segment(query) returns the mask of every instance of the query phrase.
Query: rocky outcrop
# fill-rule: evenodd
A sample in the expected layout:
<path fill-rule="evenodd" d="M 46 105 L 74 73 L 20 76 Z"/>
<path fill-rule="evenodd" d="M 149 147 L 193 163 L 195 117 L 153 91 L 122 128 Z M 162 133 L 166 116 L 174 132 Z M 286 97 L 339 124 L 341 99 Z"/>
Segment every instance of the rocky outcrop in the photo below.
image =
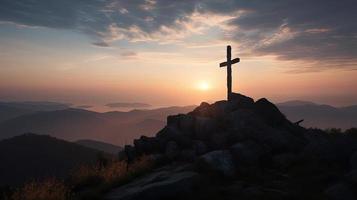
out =
<path fill-rule="evenodd" d="M 178 199 L 180 193 L 189 192 L 192 199 L 209 198 L 213 199 L 216 194 L 217 198 L 234 199 L 324 199 L 328 198 L 335 199 L 344 192 L 346 198 L 354 197 L 357 177 L 357 148 L 353 148 L 353 140 L 332 138 L 322 131 L 314 130 L 307 130 L 289 121 L 274 104 L 263 98 L 255 102 L 252 98 L 239 94 L 232 94 L 229 101 L 220 101 L 210 104 L 204 102 L 190 113 L 171 116 L 167 117 L 167 125 L 153 137 L 142 137 L 134 141 L 134 146 L 125 146 L 126 153 L 120 153 L 121 159 L 125 159 L 125 155 L 132 157 L 151 154 L 158 156 L 168 164 L 173 164 L 181 165 L 187 163 L 193 164 L 192 168 L 181 171 L 169 171 L 162 169 L 134 182 L 113 191 L 107 197 L 111 199 L 128 199 L 173 198 Z M 199 178 L 200 185 L 194 185 Z M 192 191 L 192 187 L 197 188 Z"/>
<path fill-rule="evenodd" d="M 105 195 L 104 199 L 109 200 L 117 200 L 140 199 L 151 200 L 166 199 L 182 197 L 185 194 L 192 192 L 194 188 L 198 183 L 199 174 L 195 172 L 186 170 L 182 168 L 161 168 L 153 172 L 146 176 L 140 178 L 128 184 L 110 191 L 109 193 Z"/>

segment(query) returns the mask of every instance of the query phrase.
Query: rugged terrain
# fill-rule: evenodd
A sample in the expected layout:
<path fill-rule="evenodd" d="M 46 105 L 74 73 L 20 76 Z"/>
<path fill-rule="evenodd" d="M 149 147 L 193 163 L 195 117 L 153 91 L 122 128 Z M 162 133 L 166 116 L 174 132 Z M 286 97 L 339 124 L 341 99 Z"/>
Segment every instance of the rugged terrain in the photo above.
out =
<path fill-rule="evenodd" d="M 357 169 L 357 134 L 354 128 L 343 134 L 331 134 L 315 129 L 306 129 L 286 119 L 276 106 L 264 98 L 256 101 L 248 97 L 238 94 L 231 94 L 231 101 L 219 101 L 212 104 L 204 103 L 187 114 L 181 114 L 168 117 L 166 126 L 153 137 L 142 136 L 134 141 L 134 146 L 127 145 L 119 154 L 119 158 L 130 162 L 143 155 L 148 155 L 160 166 L 146 175 L 136 179 L 127 184 L 113 189 L 105 195 L 105 199 L 117 200 L 130 199 L 243 199 L 356 199 Z"/>

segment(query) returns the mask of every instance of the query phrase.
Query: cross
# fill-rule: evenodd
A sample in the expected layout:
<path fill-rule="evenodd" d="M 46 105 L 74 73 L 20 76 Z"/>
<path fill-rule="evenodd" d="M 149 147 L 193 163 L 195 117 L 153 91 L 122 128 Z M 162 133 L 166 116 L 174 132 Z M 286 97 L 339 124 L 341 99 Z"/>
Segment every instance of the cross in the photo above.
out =
<path fill-rule="evenodd" d="M 240 58 L 236 58 L 232 60 L 231 59 L 231 47 L 229 44 L 227 47 L 227 61 L 225 62 L 220 63 L 220 67 L 224 67 L 227 66 L 227 99 L 230 100 L 230 98 L 232 91 L 232 77 L 231 73 L 232 73 L 231 65 L 235 64 L 236 63 L 240 62 Z"/>

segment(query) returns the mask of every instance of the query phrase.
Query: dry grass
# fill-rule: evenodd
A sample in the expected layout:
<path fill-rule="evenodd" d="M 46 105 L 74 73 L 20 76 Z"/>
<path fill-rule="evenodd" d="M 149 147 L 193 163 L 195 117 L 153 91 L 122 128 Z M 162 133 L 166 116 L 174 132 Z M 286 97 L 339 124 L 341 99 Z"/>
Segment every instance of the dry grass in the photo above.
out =
<path fill-rule="evenodd" d="M 79 167 L 71 173 L 70 178 L 65 183 L 53 178 L 42 181 L 33 181 L 26 184 L 22 187 L 16 190 L 8 199 L 13 200 L 60 200 L 81 199 L 100 199 L 102 193 L 109 190 L 114 187 L 123 184 L 144 173 L 151 169 L 153 166 L 153 161 L 146 156 L 143 156 L 131 164 L 127 170 L 126 162 L 113 160 L 108 162 L 106 165 L 99 164 L 93 165 L 84 165 Z"/>
<path fill-rule="evenodd" d="M 85 165 L 81 166 L 77 169 L 71 174 L 71 183 L 75 186 L 82 186 L 96 184 L 99 182 L 106 183 L 111 183 L 120 181 L 138 173 L 140 173 L 149 169 L 152 167 L 152 162 L 147 156 L 143 156 L 131 164 L 127 171 L 127 166 L 126 162 L 113 160 L 107 163 L 105 166 L 100 164 L 92 165 Z"/>
<path fill-rule="evenodd" d="M 10 199 L 15 200 L 66 200 L 70 199 L 71 195 L 70 189 L 66 186 L 63 182 L 53 178 L 39 182 L 35 181 L 34 181 L 27 183 L 21 188 L 17 190 L 11 195 Z"/>

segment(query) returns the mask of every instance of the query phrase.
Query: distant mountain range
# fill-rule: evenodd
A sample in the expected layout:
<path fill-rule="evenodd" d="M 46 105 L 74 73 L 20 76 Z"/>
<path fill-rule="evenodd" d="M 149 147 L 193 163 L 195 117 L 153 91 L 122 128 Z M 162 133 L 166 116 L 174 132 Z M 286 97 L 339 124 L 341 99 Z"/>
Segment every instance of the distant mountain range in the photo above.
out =
<path fill-rule="evenodd" d="M 84 140 L 95 140 L 121 146 L 131 143 L 135 139 L 142 135 L 152 136 L 164 126 L 168 115 L 172 115 L 180 113 L 186 113 L 192 110 L 196 106 L 175 107 L 171 107 L 148 110 L 134 110 L 127 112 L 114 111 L 112 112 L 101 113 L 80 109 L 69 108 L 68 104 L 55 103 L 51 102 L 26 102 L 18 103 L 0 103 L 0 140 L 29 132 L 41 134 L 47 134 L 52 136 L 70 141 Z M 345 129 L 353 127 L 357 127 L 357 105 L 339 108 L 327 105 L 320 105 L 312 102 L 300 101 L 290 101 L 277 104 L 280 110 L 293 122 L 304 119 L 301 125 L 306 127 L 329 128 L 340 128 Z"/>
<path fill-rule="evenodd" d="M 0 122 L 23 115 L 32 113 L 40 111 L 49 111 L 60 110 L 69 108 L 70 104 L 59 103 L 55 102 L 35 102 L 27 101 L 25 102 L 0 102 Z"/>
<path fill-rule="evenodd" d="M 81 145 L 61 140 L 45 135 L 26 134 L 24 135 L 18 136 L 0 141 L 0 186 L 9 185 L 16 185 L 34 179 L 34 178 L 39 179 L 47 177 L 66 177 L 74 167 L 83 164 L 96 162 L 98 156 L 101 152 Z"/>
<path fill-rule="evenodd" d="M 8 138 L 25 133 L 29 132 L 41 134 L 48 134 L 52 136 L 70 141 L 74 141 L 84 139 L 88 139 L 102 141 L 122 146 L 127 143 L 131 143 L 133 139 L 143 135 L 153 135 L 164 126 L 167 116 L 180 113 L 186 113 L 192 110 L 195 106 L 188 106 L 184 107 L 171 107 L 148 110 L 134 110 L 127 112 L 121 112 L 117 111 L 111 112 L 101 113 L 80 109 L 67 108 L 67 109 L 48 111 L 41 111 L 28 113 L 0 122 L 0 139 Z"/>
<path fill-rule="evenodd" d="M 328 105 L 322 105 L 311 102 L 301 101 L 288 101 L 290 102 L 278 103 L 277 105 L 281 112 L 285 114 L 289 120 L 294 122 L 303 119 L 305 120 L 300 124 L 305 127 L 311 127 L 324 129 L 329 128 L 337 128 L 346 129 L 354 127 L 357 127 L 357 105 L 348 106 L 344 107 L 335 107 Z"/>
<path fill-rule="evenodd" d="M 83 146 L 91 148 L 102 151 L 106 153 L 113 154 L 113 155 L 117 155 L 118 152 L 122 150 L 122 147 L 118 146 L 103 142 L 93 140 L 89 140 L 88 139 L 84 140 L 79 140 L 74 143 L 76 143 Z"/>

